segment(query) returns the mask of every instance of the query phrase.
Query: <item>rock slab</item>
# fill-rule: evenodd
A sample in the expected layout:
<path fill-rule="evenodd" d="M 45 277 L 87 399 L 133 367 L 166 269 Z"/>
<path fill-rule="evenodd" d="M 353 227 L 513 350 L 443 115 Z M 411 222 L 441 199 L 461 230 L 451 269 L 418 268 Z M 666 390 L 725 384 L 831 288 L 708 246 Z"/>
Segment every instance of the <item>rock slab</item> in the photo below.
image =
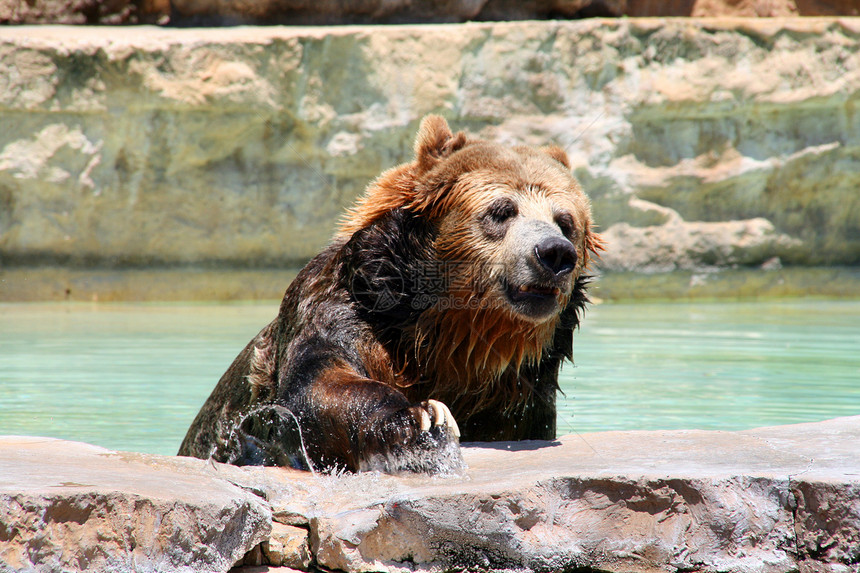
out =
<path fill-rule="evenodd" d="M 860 417 L 820 423 L 740 432 L 675 431 L 671 432 L 620 432 L 567 436 L 555 442 L 468 445 L 464 454 L 470 468 L 465 479 L 400 478 L 371 475 L 303 479 L 304 495 L 279 495 L 277 486 L 257 484 L 269 494 L 275 513 L 309 517 L 312 551 L 319 566 L 348 571 L 443 571 L 452 569 L 555 571 L 582 568 L 609 571 L 730 571 L 735 572 L 860 571 L 858 535 L 860 524 Z"/>
<path fill-rule="evenodd" d="M 46 438 L 7 437 L 0 440 L 0 571 L 66 572 L 83 570 L 121 572 L 225 572 L 250 549 L 268 538 L 271 522 L 270 507 L 260 498 L 207 471 L 207 462 L 115 452 L 94 446 Z"/>
<path fill-rule="evenodd" d="M 248 551 L 244 565 L 259 565 L 267 554 L 287 568 L 400 573 L 462 569 L 488 571 L 553 571 L 578 569 L 644 573 L 681 571 L 753 573 L 860 572 L 860 416 L 818 423 L 734 432 L 691 431 L 615 432 L 566 436 L 556 441 L 465 445 L 466 475 L 446 478 L 368 474 L 331 476 L 277 468 L 239 468 L 189 459 L 111 452 L 93 446 L 40 438 L 0 437 L 0 571 L 66 571 L 91 566 L 120 571 L 225 571 Z"/>

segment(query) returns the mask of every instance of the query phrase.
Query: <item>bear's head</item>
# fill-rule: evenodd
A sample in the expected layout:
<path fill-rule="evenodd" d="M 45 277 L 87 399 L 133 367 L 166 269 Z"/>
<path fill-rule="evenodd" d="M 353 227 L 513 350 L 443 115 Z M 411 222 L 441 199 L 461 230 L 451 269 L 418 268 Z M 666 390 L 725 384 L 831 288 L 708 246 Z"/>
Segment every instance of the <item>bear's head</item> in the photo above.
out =
<path fill-rule="evenodd" d="M 404 209 L 431 223 L 435 229 L 434 258 L 447 264 L 432 271 L 445 277 L 447 309 L 474 310 L 482 309 L 507 316 L 513 323 L 524 322 L 534 325 L 554 321 L 569 302 L 577 278 L 588 265 L 590 254 L 601 248 L 599 238 L 592 230 L 590 203 L 571 173 L 566 152 L 555 146 L 538 149 L 523 146 L 511 147 L 452 133 L 445 119 L 430 115 L 423 120 L 415 144 L 415 161 L 390 170 L 376 180 L 343 225 L 340 233 L 346 236 L 370 225 L 393 210 Z"/>
<path fill-rule="evenodd" d="M 385 323 L 394 327 L 403 353 L 395 368 L 414 374 L 403 379 L 407 386 L 421 379 L 433 385 L 435 394 L 454 406 L 457 416 L 498 402 L 508 408 L 524 403 L 533 381 L 522 373 L 523 364 L 537 365 L 547 356 L 572 356 L 570 330 L 578 324 L 578 313 L 585 304 L 585 274 L 591 255 L 603 248 L 591 222 L 590 203 L 571 173 L 566 153 L 560 148 L 510 147 L 453 133 L 443 118 L 430 115 L 423 120 L 415 144 L 415 159 L 381 174 L 343 221 L 337 240 L 358 245 L 359 290 L 370 294 L 368 307 L 386 309 Z"/>

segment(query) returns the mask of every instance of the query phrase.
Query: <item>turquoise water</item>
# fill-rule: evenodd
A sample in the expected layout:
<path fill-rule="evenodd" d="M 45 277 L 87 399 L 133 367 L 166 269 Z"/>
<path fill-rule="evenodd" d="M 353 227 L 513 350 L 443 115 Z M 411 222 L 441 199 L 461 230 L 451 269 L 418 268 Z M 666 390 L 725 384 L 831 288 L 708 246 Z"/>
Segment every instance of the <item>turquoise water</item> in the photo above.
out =
<path fill-rule="evenodd" d="M 789 302 L 632 304 L 605 304 L 591 307 L 575 340 L 576 367 L 566 366 L 561 382 L 565 395 L 559 398 L 559 433 L 611 430 L 693 428 L 733 430 L 860 414 L 860 301 L 794 301 Z M 174 455 L 191 419 L 237 353 L 277 313 L 277 303 L 232 305 L 32 304 L 0 305 L 0 434 L 44 435 L 88 442 L 115 449 Z"/>
<path fill-rule="evenodd" d="M 558 433 L 638 429 L 689 429 L 738 430 L 764 426 L 816 421 L 841 416 L 860 415 L 860 301 L 794 301 L 774 302 L 601 305 L 588 312 L 574 343 L 575 367 L 565 368 L 562 387 L 566 395 L 559 400 Z"/>

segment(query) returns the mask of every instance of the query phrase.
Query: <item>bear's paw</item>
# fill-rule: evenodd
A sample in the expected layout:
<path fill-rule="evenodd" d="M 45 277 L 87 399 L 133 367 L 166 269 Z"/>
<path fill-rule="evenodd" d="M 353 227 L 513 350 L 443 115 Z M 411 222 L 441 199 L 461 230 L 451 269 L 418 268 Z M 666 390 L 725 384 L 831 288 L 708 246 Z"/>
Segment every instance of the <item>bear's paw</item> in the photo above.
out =
<path fill-rule="evenodd" d="M 420 423 L 420 428 L 422 432 L 428 432 L 435 426 L 446 427 L 455 437 L 459 438 L 461 434 L 456 421 L 449 408 L 443 403 L 433 399 L 429 399 L 421 403 L 421 408 L 419 409 Z"/>
<path fill-rule="evenodd" d="M 437 475 L 461 475 L 465 468 L 459 444 L 460 431 L 456 421 L 449 408 L 441 402 L 430 399 L 397 412 L 386 419 L 380 433 L 379 438 L 360 464 L 359 471 L 379 471 L 396 474 L 410 472 L 429 473 Z"/>

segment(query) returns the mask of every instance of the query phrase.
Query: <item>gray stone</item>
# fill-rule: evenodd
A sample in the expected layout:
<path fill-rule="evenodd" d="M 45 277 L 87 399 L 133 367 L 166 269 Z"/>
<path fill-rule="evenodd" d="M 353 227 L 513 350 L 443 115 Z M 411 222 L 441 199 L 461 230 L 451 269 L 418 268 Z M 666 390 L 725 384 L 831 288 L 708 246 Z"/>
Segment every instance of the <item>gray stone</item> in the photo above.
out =
<path fill-rule="evenodd" d="M 461 478 L 396 477 L 373 474 L 319 477 L 292 471 L 249 471 L 256 486 L 266 493 L 275 511 L 304 514 L 310 521 L 311 549 L 319 566 L 348 571 L 440 571 L 461 567 L 549 571 L 586 566 L 608 571 L 701 571 L 768 572 L 804 570 L 858 571 L 857 533 L 860 529 L 857 489 L 860 484 L 860 416 L 826 422 L 731 433 L 698 431 L 614 432 L 562 437 L 559 441 L 468 445 L 464 454 L 470 470 Z M 282 483 L 291 486 L 282 495 Z"/>
<path fill-rule="evenodd" d="M 83 570 L 122 572 L 224 572 L 267 537 L 271 526 L 271 510 L 263 500 L 218 476 L 218 470 L 204 461 L 114 452 L 90 445 L 45 438 L 4 437 L 0 443 L 0 571 L 26 571 L 53 572 Z"/>
<path fill-rule="evenodd" d="M 262 551 L 268 563 L 275 566 L 285 566 L 305 570 L 309 567 L 311 558 L 308 540 L 309 533 L 307 529 L 284 524 L 275 521 L 272 525 L 270 539 L 262 544 Z"/>
<path fill-rule="evenodd" d="M 792 19 L 594 20 L 355 28 L 163 29 L 145 28 L 7 28 L 0 38 L 0 261 L 5 265 L 199 265 L 267 267 L 301 264 L 328 242 L 338 217 L 374 176 L 408 157 L 418 120 L 429 111 L 445 114 L 453 125 L 502 142 L 559 143 L 571 153 L 574 170 L 593 199 L 596 219 L 609 241 L 603 270 L 661 271 L 758 267 L 778 257 L 783 265 L 851 265 L 860 261 L 860 134 L 859 116 L 853 112 L 860 89 L 860 19 Z"/>
<path fill-rule="evenodd" d="M 860 466 L 860 416 L 818 423 L 734 432 L 693 431 L 613 432 L 565 436 L 556 441 L 465 445 L 464 456 L 470 468 L 461 476 L 318 475 L 284 468 L 240 468 L 190 459 L 111 452 L 95 447 L 49 439 L 0 438 L 0 540 L 0 570 L 60 570 L 83 564 L 114 570 L 226 570 L 233 562 L 258 563 L 272 550 L 274 538 L 299 546 L 300 560 L 282 563 L 302 570 L 314 565 L 343 571 L 434 572 L 460 568 L 493 571 L 552 571 L 583 567 L 616 572 L 698 571 L 703 572 L 769 573 L 801 571 L 843 572 L 860 571 Z M 272 526 L 271 515 L 302 527 Z M 244 566 L 242 572 L 265 570 Z"/>

